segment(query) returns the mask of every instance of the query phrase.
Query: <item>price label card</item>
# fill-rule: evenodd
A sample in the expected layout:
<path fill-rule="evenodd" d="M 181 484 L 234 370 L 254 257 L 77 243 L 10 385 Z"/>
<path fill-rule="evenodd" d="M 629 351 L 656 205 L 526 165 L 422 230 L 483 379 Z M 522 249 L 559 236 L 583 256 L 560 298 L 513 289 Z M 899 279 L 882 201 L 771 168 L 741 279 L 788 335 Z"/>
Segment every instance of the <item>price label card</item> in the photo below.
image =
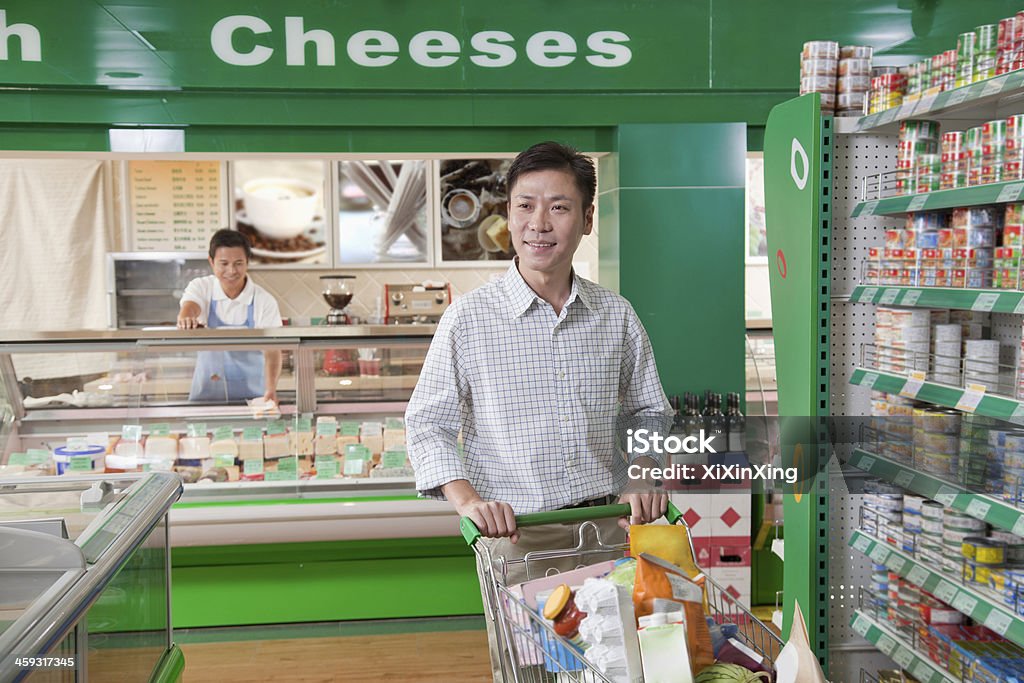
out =
<path fill-rule="evenodd" d="M 921 659 L 917 659 L 912 668 L 907 670 L 918 680 L 928 683 L 932 683 L 931 678 L 934 673 L 930 667 Z"/>
<path fill-rule="evenodd" d="M 875 458 L 866 455 L 862 455 L 859 460 L 858 467 L 859 468 L 865 471 L 870 471 L 876 462 Z"/>
<path fill-rule="evenodd" d="M 1013 526 L 1011 532 L 1018 536 L 1024 536 L 1024 513 L 1017 518 L 1017 519 Z"/>
<path fill-rule="evenodd" d="M 969 384 L 967 388 L 961 396 L 955 407 L 958 411 L 974 413 L 984 396 L 986 390 L 984 386 L 976 384 Z"/>
<path fill-rule="evenodd" d="M 231 426 L 222 426 L 214 429 L 214 440 L 217 441 L 233 439 L 234 433 L 234 428 Z"/>
<path fill-rule="evenodd" d="M 234 466 L 235 462 L 235 457 L 231 455 L 222 455 L 224 454 L 214 456 L 214 463 L 216 467 L 229 467 Z"/>
<path fill-rule="evenodd" d="M 170 432 L 170 425 L 167 423 L 158 423 L 152 424 L 149 428 L 150 436 L 168 436 Z"/>
<path fill-rule="evenodd" d="M 852 626 L 855 632 L 862 636 L 865 636 L 869 630 L 871 625 L 870 621 L 862 615 L 858 615 Z"/>
<path fill-rule="evenodd" d="M 29 466 L 28 453 L 11 453 L 8 460 L 7 464 L 13 466 Z"/>
<path fill-rule="evenodd" d="M 319 421 L 316 425 L 316 434 L 319 436 L 335 436 L 337 433 L 337 423 L 332 421 Z"/>
<path fill-rule="evenodd" d="M 903 470 L 895 477 L 893 483 L 897 486 L 907 489 L 911 488 L 911 485 L 916 475 L 912 472 L 907 470 Z"/>
<path fill-rule="evenodd" d="M 875 383 L 879 378 L 879 374 L 871 372 L 864 373 L 864 375 L 860 384 L 866 388 L 869 389 L 873 388 Z"/>
<path fill-rule="evenodd" d="M 1004 76 L 999 78 L 991 79 L 984 84 L 980 95 L 983 97 L 994 95 L 1001 92 L 1007 80 Z"/>
<path fill-rule="evenodd" d="M 298 471 L 284 471 L 280 470 L 274 471 L 269 471 L 265 473 L 265 480 L 270 481 L 294 481 L 298 479 Z"/>
<path fill-rule="evenodd" d="M 205 437 L 207 434 L 207 427 L 206 423 L 188 423 L 186 427 L 186 435 L 193 438 L 198 437 Z"/>
<path fill-rule="evenodd" d="M 902 573 L 906 566 L 907 562 L 905 559 L 894 553 L 892 553 L 886 562 L 886 565 L 893 571 L 897 573 Z"/>
<path fill-rule="evenodd" d="M 951 604 L 956 609 L 966 615 L 971 616 L 978 604 L 978 600 L 963 591 L 956 596 Z"/>
<path fill-rule="evenodd" d="M 242 441 L 262 441 L 263 437 L 263 430 L 261 426 L 258 425 L 254 426 L 248 426 L 243 429 L 242 434 Z"/>
<path fill-rule="evenodd" d="M 955 499 L 958 494 L 958 490 L 946 485 L 942 485 L 932 499 L 947 507 L 952 505 Z"/>
<path fill-rule="evenodd" d="M 28 465 L 40 465 L 49 462 L 52 456 L 49 450 L 45 449 L 31 448 L 27 450 L 26 456 Z"/>
<path fill-rule="evenodd" d="M 1012 623 L 1012 617 L 1004 612 L 993 609 L 984 621 L 984 625 L 1001 636 L 1005 636 Z"/>
<path fill-rule="evenodd" d="M 907 306 L 915 306 L 920 298 L 922 293 L 921 290 L 910 290 L 905 292 L 900 304 Z"/>
<path fill-rule="evenodd" d="M 915 110 L 915 114 L 927 112 L 932 108 L 938 95 L 938 93 L 921 97 L 918 106 Z"/>
<path fill-rule="evenodd" d="M 881 297 L 879 301 L 880 304 L 891 304 L 895 302 L 900 292 L 900 290 L 892 288 L 886 288 L 883 292 Z"/>
<path fill-rule="evenodd" d="M 312 416 L 305 414 L 296 419 L 296 430 L 299 432 L 313 432 L 313 427 Z"/>
<path fill-rule="evenodd" d="M 922 567 L 918 566 L 914 566 L 907 575 L 907 580 L 919 587 L 923 586 L 929 576 L 929 571 Z"/>
<path fill-rule="evenodd" d="M 858 536 L 854 542 L 852 547 L 858 551 L 864 553 L 871 546 L 872 542 L 868 537 L 864 536 Z"/>
<path fill-rule="evenodd" d="M 897 111 L 897 108 L 893 107 L 883 112 L 878 122 L 878 125 L 884 125 L 889 123 L 895 119 Z"/>
<path fill-rule="evenodd" d="M 879 200 L 873 200 L 865 203 L 862 208 L 859 214 L 860 217 L 864 217 L 873 216 L 876 209 L 879 203 Z"/>
<path fill-rule="evenodd" d="M 986 517 L 991 509 L 991 504 L 981 500 L 972 500 L 967 507 L 965 511 L 967 514 L 977 519 L 984 521 Z"/>
<path fill-rule="evenodd" d="M 287 472 L 296 472 L 298 468 L 297 456 L 282 457 L 278 461 L 278 471 Z"/>
<path fill-rule="evenodd" d="M 997 203 L 1011 202 L 1016 201 L 1024 191 L 1024 183 L 1012 183 L 1003 187 L 996 199 Z"/>
<path fill-rule="evenodd" d="M 340 424 L 340 434 L 343 436 L 360 436 L 360 426 L 358 422 L 345 421 Z"/>
<path fill-rule="evenodd" d="M 141 440 L 142 434 L 142 426 L 137 424 L 135 425 L 123 425 L 122 430 L 122 438 L 126 441 L 137 442 Z"/>
<path fill-rule="evenodd" d="M 274 420 L 267 423 L 267 429 L 266 433 L 269 435 L 278 435 L 286 433 L 286 426 L 282 420 Z"/>
<path fill-rule="evenodd" d="M 1000 296 L 1000 293 L 981 293 L 976 298 L 971 308 L 972 311 L 977 311 L 988 312 L 992 311 Z"/>
<path fill-rule="evenodd" d="M 907 669 L 915 659 L 913 653 L 905 648 L 900 647 L 892 656 L 895 663 L 903 669 Z"/>
<path fill-rule="evenodd" d="M 262 459 L 247 459 L 242 461 L 243 467 L 243 475 L 256 475 L 264 473 L 264 463 Z"/>
<path fill-rule="evenodd" d="M 868 556 L 877 564 L 884 564 L 892 552 L 884 546 L 879 544 L 874 547 Z"/>
<path fill-rule="evenodd" d="M 1024 296 L 1022 296 L 1020 300 L 1014 309 L 1014 314 L 1024 314 Z"/>
<path fill-rule="evenodd" d="M 913 196 L 907 207 L 907 212 L 915 212 L 924 209 L 929 197 L 929 194 L 921 194 Z"/>
<path fill-rule="evenodd" d="M 933 592 L 936 598 L 951 605 L 956 596 L 957 590 L 956 586 L 945 580 L 942 580 L 938 585 Z"/>
<path fill-rule="evenodd" d="M 867 287 L 862 290 L 858 299 L 859 302 L 872 303 L 878 291 L 878 288 L 872 287 Z"/>
<path fill-rule="evenodd" d="M 354 476 L 363 474 L 366 461 L 358 459 L 350 459 L 346 457 L 344 465 L 344 474 L 347 476 Z"/>
<path fill-rule="evenodd" d="M 888 655 L 892 654 L 898 646 L 895 640 L 887 635 L 884 634 L 880 635 L 876 644 L 879 650 Z"/>
<path fill-rule="evenodd" d="M 345 447 L 345 458 L 350 459 L 367 460 L 373 457 L 368 448 L 360 444 L 347 444 Z"/>
<path fill-rule="evenodd" d="M 405 425 L 404 420 L 401 418 L 391 417 L 385 418 L 384 429 L 391 430 L 405 430 Z"/>
<path fill-rule="evenodd" d="M 898 394 L 910 398 L 916 398 L 925 381 L 926 377 L 925 372 L 921 371 L 913 371 Z"/>
<path fill-rule="evenodd" d="M 966 98 L 968 94 L 968 88 L 959 88 L 949 93 L 948 97 L 945 104 L 946 107 L 958 105 L 963 102 Z"/>
<path fill-rule="evenodd" d="M 340 466 L 337 458 L 317 458 L 315 464 L 317 472 L 316 479 L 330 479 L 338 477 L 340 473 Z"/>
<path fill-rule="evenodd" d="M 70 459 L 69 468 L 71 471 L 82 472 L 91 472 L 93 469 L 92 457 L 88 455 L 82 456 L 72 456 Z"/>

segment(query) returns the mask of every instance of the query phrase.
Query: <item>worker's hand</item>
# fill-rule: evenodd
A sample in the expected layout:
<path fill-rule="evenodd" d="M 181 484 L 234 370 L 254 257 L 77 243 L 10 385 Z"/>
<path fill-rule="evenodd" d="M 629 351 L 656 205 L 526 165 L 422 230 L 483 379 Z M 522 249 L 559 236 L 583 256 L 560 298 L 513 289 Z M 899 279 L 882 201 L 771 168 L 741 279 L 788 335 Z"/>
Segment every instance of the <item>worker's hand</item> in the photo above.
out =
<path fill-rule="evenodd" d="M 198 317 L 190 316 L 179 316 L 177 320 L 177 327 L 180 329 L 195 329 L 204 327 Z"/>
<path fill-rule="evenodd" d="M 277 397 L 276 389 L 267 390 L 263 396 L 263 400 L 266 402 L 272 402 L 275 407 L 279 405 Z"/>
<path fill-rule="evenodd" d="M 508 537 L 513 544 L 518 542 L 520 534 L 516 527 L 515 515 L 510 505 L 499 501 L 485 501 L 480 498 L 457 507 L 457 511 L 460 516 L 469 517 L 477 526 L 482 535 L 486 537 Z"/>

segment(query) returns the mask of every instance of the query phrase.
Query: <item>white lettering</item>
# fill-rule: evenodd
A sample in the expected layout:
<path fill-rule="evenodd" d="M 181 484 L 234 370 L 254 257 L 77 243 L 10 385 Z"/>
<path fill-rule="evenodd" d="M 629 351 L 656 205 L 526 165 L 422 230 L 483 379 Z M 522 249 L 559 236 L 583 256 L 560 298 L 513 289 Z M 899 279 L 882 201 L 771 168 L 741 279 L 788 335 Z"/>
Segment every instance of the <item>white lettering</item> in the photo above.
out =
<path fill-rule="evenodd" d="M 370 30 L 365 30 L 352 34 L 347 43 L 347 52 L 350 59 L 358 65 L 369 67 L 383 67 L 396 62 L 399 49 L 398 43 L 394 36 L 384 31 Z"/>
<path fill-rule="evenodd" d="M 11 38 L 15 36 L 19 39 L 21 61 L 32 62 L 41 62 L 41 41 L 39 31 L 35 26 L 25 23 L 6 24 L 6 11 L 0 8 L 0 60 L 9 60 L 8 44 Z"/>
<path fill-rule="evenodd" d="M 563 32 L 555 31 L 543 31 L 535 34 L 528 39 L 526 46 L 526 52 L 529 59 L 538 66 L 550 68 L 564 67 L 573 62 L 575 58 L 576 48 L 576 42 L 571 36 Z"/>
<path fill-rule="evenodd" d="M 211 46 L 214 52 L 222 61 L 235 66 L 255 66 L 265 63 L 272 55 L 274 50 L 265 46 L 255 46 L 249 53 L 242 53 L 235 50 L 232 41 L 233 35 L 237 30 L 246 29 L 257 35 L 272 32 L 269 24 L 258 17 L 246 15 L 233 15 L 219 20 L 214 26 L 211 32 Z"/>
<path fill-rule="evenodd" d="M 628 476 L 632 479 L 638 479 L 643 478 L 643 474 L 642 469 L 638 464 L 634 464 L 629 466 L 627 472 Z"/>
<path fill-rule="evenodd" d="M 316 66 L 335 66 L 335 44 L 333 35 L 326 30 L 318 29 L 304 31 L 304 19 L 300 17 L 285 17 L 286 52 L 286 64 L 290 66 L 305 66 L 305 46 L 312 41 L 316 47 Z"/>
<path fill-rule="evenodd" d="M 442 31 L 424 31 L 414 35 L 409 44 L 409 53 L 414 62 L 426 67 L 448 67 L 458 62 L 461 46 L 457 38 L 452 34 Z"/>
<path fill-rule="evenodd" d="M 470 56 L 470 61 L 478 66 L 493 68 L 509 66 L 515 62 L 517 54 L 515 49 L 506 43 L 514 41 L 514 37 L 509 33 L 502 31 L 485 31 L 472 35 L 471 46 L 482 54 Z"/>
<path fill-rule="evenodd" d="M 599 31 L 590 35 L 587 40 L 587 48 L 598 54 L 585 57 L 588 63 L 598 67 L 611 68 L 624 66 L 631 61 L 632 53 L 629 47 L 620 43 L 629 41 L 629 36 L 623 32 L 615 31 Z"/>

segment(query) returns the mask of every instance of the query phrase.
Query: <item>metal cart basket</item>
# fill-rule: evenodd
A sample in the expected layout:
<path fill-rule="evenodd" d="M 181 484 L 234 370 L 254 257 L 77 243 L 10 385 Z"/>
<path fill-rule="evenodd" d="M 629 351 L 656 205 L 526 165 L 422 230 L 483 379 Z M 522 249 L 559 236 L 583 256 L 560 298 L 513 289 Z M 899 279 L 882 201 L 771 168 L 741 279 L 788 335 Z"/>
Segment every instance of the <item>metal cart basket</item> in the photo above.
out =
<path fill-rule="evenodd" d="M 493 557 L 487 544 L 478 541 L 482 536 L 473 521 L 465 517 L 461 521 L 461 531 L 468 544 L 474 549 L 484 577 L 482 584 L 485 615 L 498 635 L 499 650 L 506 651 L 508 656 L 501 659 L 504 680 L 522 683 L 615 683 L 556 633 L 550 624 L 532 609 L 505 584 L 508 566 L 539 561 L 570 557 L 578 559 L 578 566 L 586 565 L 587 556 L 627 550 L 627 545 L 603 545 L 597 527 L 591 520 L 626 516 L 630 515 L 630 505 L 618 504 L 531 514 L 516 517 L 517 527 L 525 527 L 561 523 L 581 522 L 578 545 L 574 548 L 560 549 L 527 554 L 525 558 Z M 734 623 L 739 631 L 733 637 L 763 657 L 766 664 L 773 663 L 783 644 L 779 637 L 710 577 L 704 575 L 709 616 L 718 624 Z M 678 509 L 669 502 L 666 518 L 670 523 L 686 526 Z M 585 550 L 584 534 L 589 531 L 598 536 L 598 545 Z M 692 540 L 687 532 L 692 557 L 696 558 Z"/>

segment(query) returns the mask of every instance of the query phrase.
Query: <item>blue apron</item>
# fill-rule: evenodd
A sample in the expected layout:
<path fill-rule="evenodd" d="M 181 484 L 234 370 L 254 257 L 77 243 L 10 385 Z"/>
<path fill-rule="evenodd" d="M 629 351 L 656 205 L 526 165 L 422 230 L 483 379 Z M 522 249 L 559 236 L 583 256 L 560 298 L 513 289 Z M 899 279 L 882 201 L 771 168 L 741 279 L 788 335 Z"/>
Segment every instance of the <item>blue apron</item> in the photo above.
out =
<path fill-rule="evenodd" d="M 209 402 L 240 401 L 262 396 L 265 392 L 264 365 L 263 353 L 259 351 L 203 351 L 197 353 L 196 364 L 189 400 Z M 218 317 L 216 300 L 211 300 L 207 324 L 207 328 L 255 328 L 254 319 L 254 300 L 248 305 L 246 322 L 241 325 L 228 325 Z"/>

